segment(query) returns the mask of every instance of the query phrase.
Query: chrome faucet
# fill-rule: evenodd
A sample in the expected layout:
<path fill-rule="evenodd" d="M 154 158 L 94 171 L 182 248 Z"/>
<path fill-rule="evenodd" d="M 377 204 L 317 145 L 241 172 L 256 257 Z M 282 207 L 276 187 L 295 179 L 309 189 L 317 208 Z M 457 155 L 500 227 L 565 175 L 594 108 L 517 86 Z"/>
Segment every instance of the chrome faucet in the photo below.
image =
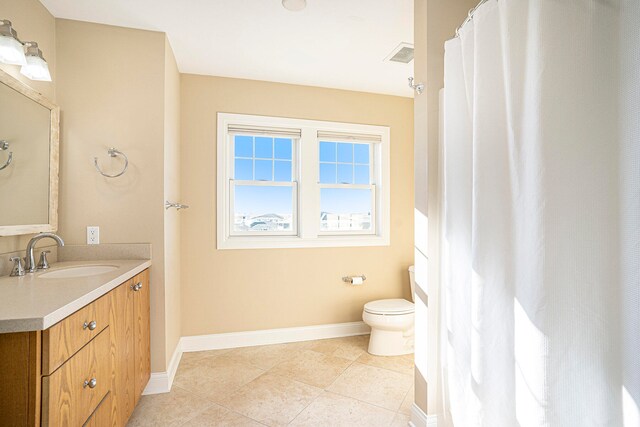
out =
<path fill-rule="evenodd" d="M 36 243 L 40 240 L 44 238 L 50 238 L 56 241 L 58 246 L 64 246 L 64 242 L 62 238 L 55 234 L 46 232 L 44 233 L 40 233 L 33 237 L 28 243 L 26 251 L 26 262 L 25 269 L 27 273 L 34 273 L 37 269 L 36 263 L 34 257 L 34 247 Z"/>

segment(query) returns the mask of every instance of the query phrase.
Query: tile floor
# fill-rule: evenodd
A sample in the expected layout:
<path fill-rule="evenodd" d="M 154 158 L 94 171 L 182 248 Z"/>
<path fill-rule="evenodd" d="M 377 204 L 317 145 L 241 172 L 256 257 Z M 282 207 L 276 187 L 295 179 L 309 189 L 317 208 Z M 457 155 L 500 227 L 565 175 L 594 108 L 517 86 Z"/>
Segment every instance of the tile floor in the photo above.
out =
<path fill-rule="evenodd" d="M 410 408 L 413 401 L 413 355 L 393 357 L 377 357 L 367 354 L 368 336 L 353 337 L 285 344 L 191 353 L 183 355 L 170 393 L 143 397 L 131 418 L 128 426 L 318 426 L 373 427 L 377 426 L 406 427 L 410 418 Z"/>

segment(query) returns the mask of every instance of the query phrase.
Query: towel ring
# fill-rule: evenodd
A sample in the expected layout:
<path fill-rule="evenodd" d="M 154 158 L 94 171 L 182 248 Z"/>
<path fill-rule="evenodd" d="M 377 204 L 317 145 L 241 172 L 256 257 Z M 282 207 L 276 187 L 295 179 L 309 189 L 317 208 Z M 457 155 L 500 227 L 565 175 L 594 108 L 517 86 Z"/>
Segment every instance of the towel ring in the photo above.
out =
<path fill-rule="evenodd" d="M 0 170 L 4 169 L 10 165 L 12 161 L 13 153 L 9 151 L 7 160 L 1 167 L 0 165 Z M 4 151 L 9 149 L 9 142 L 5 140 L 0 140 L 0 151 Z"/>
<path fill-rule="evenodd" d="M 119 173 L 111 175 L 103 172 L 100 168 L 98 164 L 98 158 L 94 156 L 94 165 L 98 172 L 105 177 L 110 178 L 115 178 L 120 176 L 124 174 L 128 167 L 128 159 L 126 155 L 120 151 L 115 148 L 109 148 L 107 152 L 110 157 L 122 156 L 125 162 L 123 170 Z"/>

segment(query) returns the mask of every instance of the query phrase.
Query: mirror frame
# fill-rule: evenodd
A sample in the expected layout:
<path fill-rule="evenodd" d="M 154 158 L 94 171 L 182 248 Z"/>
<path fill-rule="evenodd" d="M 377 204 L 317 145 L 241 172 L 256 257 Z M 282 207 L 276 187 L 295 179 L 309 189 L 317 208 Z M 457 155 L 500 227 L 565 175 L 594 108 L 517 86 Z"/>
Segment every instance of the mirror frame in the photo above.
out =
<path fill-rule="evenodd" d="M 49 161 L 49 222 L 45 224 L 13 225 L 7 226 L 0 225 L 0 236 L 11 236 L 37 233 L 42 232 L 53 232 L 57 231 L 58 223 L 58 201 L 59 183 L 58 179 L 59 169 L 59 128 L 60 108 L 41 94 L 4 71 L 0 69 L 0 82 L 6 85 L 39 104 L 50 110 Z"/>

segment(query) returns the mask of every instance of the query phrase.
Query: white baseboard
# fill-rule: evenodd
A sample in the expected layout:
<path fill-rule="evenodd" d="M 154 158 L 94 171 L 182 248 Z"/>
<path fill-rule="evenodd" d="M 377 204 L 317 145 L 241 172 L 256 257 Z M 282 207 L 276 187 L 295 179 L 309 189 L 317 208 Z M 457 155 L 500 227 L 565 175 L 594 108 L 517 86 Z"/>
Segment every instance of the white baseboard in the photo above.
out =
<path fill-rule="evenodd" d="M 169 376 L 167 372 L 161 372 L 157 373 L 151 373 L 149 381 L 142 394 L 145 395 L 151 395 L 155 394 L 166 393 L 170 391 L 169 380 Z"/>
<path fill-rule="evenodd" d="M 178 342 L 173 354 L 166 372 L 152 373 L 149 381 L 143 392 L 143 395 L 149 395 L 153 394 L 166 393 L 170 391 L 182 354 L 181 343 Z"/>
<path fill-rule="evenodd" d="M 143 395 L 166 393 L 170 391 L 183 352 L 191 352 L 275 344 L 362 335 L 370 333 L 370 329 L 363 321 L 346 323 L 275 329 L 243 332 L 192 336 L 186 336 L 181 338 L 174 352 L 166 372 L 152 373 Z"/>
<path fill-rule="evenodd" d="M 182 352 L 190 352 L 223 349 L 242 347 L 284 343 L 343 337 L 369 334 L 370 328 L 363 322 L 344 323 L 312 326 L 241 332 L 181 337 L 180 341 Z"/>
<path fill-rule="evenodd" d="M 414 403 L 411 409 L 411 416 L 410 427 L 437 427 L 438 423 L 438 419 L 437 415 L 427 415 Z"/>

